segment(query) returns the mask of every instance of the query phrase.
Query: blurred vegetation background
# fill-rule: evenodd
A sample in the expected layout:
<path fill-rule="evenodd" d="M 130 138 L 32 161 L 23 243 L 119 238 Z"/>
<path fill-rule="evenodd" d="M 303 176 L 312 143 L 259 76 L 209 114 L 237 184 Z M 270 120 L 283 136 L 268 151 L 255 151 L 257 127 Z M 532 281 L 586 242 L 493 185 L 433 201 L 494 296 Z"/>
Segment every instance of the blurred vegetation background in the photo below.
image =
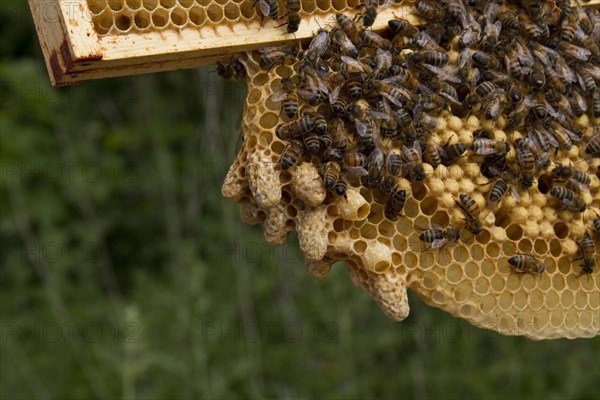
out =
<path fill-rule="evenodd" d="M 261 227 L 242 224 L 237 205 L 221 198 L 220 185 L 239 145 L 239 122 L 245 94 L 244 84 L 223 81 L 208 68 L 89 82 L 76 87 L 51 89 L 26 1 L 3 2 L 0 18 L 1 85 L 0 268 L 0 397 L 4 399 L 29 398 L 122 398 L 127 399 L 190 398 L 521 398 L 588 399 L 600 394 L 600 339 L 533 342 L 477 329 L 411 297 L 411 316 L 402 323 L 389 322 L 370 297 L 351 284 L 344 264 L 336 265 L 328 278 L 319 281 L 306 274 L 295 236 L 284 246 L 273 248 L 264 242 Z"/>

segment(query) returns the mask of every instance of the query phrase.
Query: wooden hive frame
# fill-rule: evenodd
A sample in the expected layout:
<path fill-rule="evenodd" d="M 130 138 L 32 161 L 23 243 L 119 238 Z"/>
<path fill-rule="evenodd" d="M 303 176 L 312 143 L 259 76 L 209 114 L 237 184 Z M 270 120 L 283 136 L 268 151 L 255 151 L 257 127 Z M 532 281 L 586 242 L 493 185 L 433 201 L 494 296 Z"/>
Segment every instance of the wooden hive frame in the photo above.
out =
<path fill-rule="evenodd" d="M 256 13 L 253 21 L 220 23 L 201 27 L 186 27 L 182 29 L 148 30 L 141 32 L 129 31 L 125 33 L 97 32 L 88 0 L 28 0 L 50 77 L 53 86 L 64 86 L 92 79 L 131 75 L 211 65 L 221 60 L 226 60 L 236 53 L 255 50 L 261 47 L 306 40 L 312 37 L 319 27 L 331 23 L 334 15 L 317 8 L 312 14 L 302 13 L 303 19 L 299 29 L 294 35 L 285 34 L 285 27 L 276 27 L 285 21 L 274 21 L 267 18 L 262 24 Z M 373 27 L 377 30 L 385 29 L 387 21 L 395 15 L 413 18 L 407 10 L 413 6 L 413 1 L 399 1 L 397 5 L 380 13 Z M 356 14 L 359 0 L 343 1 L 345 9 L 335 8 L 349 15 Z M 585 1 L 586 6 L 600 6 L 600 0 Z M 109 0 L 118 3 L 126 0 Z M 203 1 L 208 5 L 212 1 Z M 280 10 L 286 10 L 282 4 Z"/>

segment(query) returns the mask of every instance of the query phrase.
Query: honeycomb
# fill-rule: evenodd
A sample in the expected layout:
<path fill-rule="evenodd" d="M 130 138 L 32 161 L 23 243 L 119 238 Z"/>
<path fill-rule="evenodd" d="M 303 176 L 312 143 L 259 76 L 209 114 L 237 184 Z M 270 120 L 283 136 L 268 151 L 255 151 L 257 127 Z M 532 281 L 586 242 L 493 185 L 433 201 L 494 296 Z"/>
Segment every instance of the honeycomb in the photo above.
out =
<path fill-rule="evenodd" d="M 279 125 L 290 121 L 272 96 L 281 89 L 281 80 L 293 74 L 293 64 L 281 63 L 268 70 L 260 68 L 260 53 L 245 53 L 240 60 L 246 67 L 248 92 L 242 121 L 243 145 L 222 186 L 222 195 L 240 204 L 241 219 L 250 224 L 262 224 L 266 241 L 275 245 L 284 244 L 290 232 L 296 230 L 308 272 L 317 277 L 324 277 L 337 260 L 347 264 L 352 282 L 372 295 L 385 314 L 393 320 L 402 321 L 409 313 L 407 288 L 413 290 L 428 304 L 440 308 L 477 326 L 508 335 L 520 335 L 535 339 L 591 337 L 600 334 L 600 268 L 596 267 L 590 274 L 581 275 L 579 242 L 584 234 L 591 231 L 592 221 L 600 215 L 600 178 L 597 173 L 600 159 L 584 155 L 585 145 L 600 127 L 600 119 L 584 114 L 574 121 L 585 136 L 570 149 L 551 154 L 552 163 L 570 165 L 590 175 L 589 191 L 578 193 L 588 207 L 582 214 L 560 209 L 556 201 L 541 189 L 544 179 L 540 179 L 518 199 L 508 194 L 493 208 L 485 201 L 494 182 L 481 174 L 481 159 L 470 151 L 450 166 L 424 164 L 426 178 L 421 182 L 400 179 L 400 187 L 408 192 L 402 216 L 395 222 L 385 216 L 385 202 L 380 191 L 365 187 L 364 180 L 351 174 L 346 175 L 348 186 L 345 198 L 325 190 L 321 171 L 309 153 L 300 164 L 284 171 L 278 164 L 288 142 L 278 139 L 276 130 Z M 505 133 L 506 120 L 503 115 L 494 121 L 475 113 L 461 118 L 445 110 L 438 115 L 437 125 L 431 132 L 431 140 L 441 145 L 459 142 L 471 147 L 476 133 L 483 129 L 491 132 L 497 141 L 522 137 L 520 132 Z M 456 203 L 461 193 L 469 194 L 481 210 L 483 231 L 476 236 L 462 228 L 459 241 L 433 249 L 418 238 L 424 230 L 434 226 L 462 226 L 465 216 Z M 543 273 L 516 273 L 508 261 L 515 254 L 531 253 L 545 264 Z M 451 62 L 456 62 L 459 53 L 452 51 L 448 54 Z M 594 236 L 595 247 L 599 248 L 598 236 Z M 514 148 L 506 155 L 515 158 Z"/>
<path fill-rule="evenodd" d="M 95 30 L 100 35 L 112 35 L 153 31 L 193 29 L 200 30 L 205 29 L 216 29 L 217 26 L 227 24 L 247 24 L 261 22 L 261 13 L 258 5 L 252 0 L 98 0 L 87 0 Z M 360 4 L 360 0 L 302 0 L 300 16 L 322 16 L 355 9 Z M 280 16 L 285 13 L 285 1 L 279 0 Z M 286 22 L 284 18 L 276 24 L 278 25 Z M 269 20 L 266 16 L 265 23 Z"/>

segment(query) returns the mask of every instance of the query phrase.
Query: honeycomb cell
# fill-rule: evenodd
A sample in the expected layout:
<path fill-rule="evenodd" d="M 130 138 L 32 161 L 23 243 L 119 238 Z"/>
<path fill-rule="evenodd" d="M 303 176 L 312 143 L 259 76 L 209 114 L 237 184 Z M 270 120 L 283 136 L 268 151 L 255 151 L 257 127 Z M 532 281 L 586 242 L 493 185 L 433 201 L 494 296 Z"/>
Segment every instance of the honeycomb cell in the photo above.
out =
<path fill-rule="evenodd" d="M 177 3 L 177 1 L 175 0 L 159 0 L 160 5 L 164 8 L 166 9 L 170 9 L 174 7 Z"/>
<path fill-rule="evenodd" d="M 481 261 L 484 257 L 484 250 L 482 246 L 477 245 L 473 245 L 470 249 L 471 254 L 471 258 L 476 261 Z"/>
<path fill-rule="evenodd" d="M 513 224 L 508 227 L 506 231 L 508 238 L 514 241 L 516 241 L 520 240 L 523 235 L 523 230 L 520 225 Z"/>
<path fill-rule="evenodd" d="M 188 17 L 186 10 L 180 7 L 175 7 L 177 8 L 172 9 L 170 15 L 170 19 L 173 23 L 175 25 L 179 27 L 183 26 L 187 23 Z"/>
<path fill-rule="evenodd" d="M 163 8 L 160 8 L 153 12 L 152 17 L 152 22 L 154 27 L 159 28 L 165 27 L 168 24 L 169 20 L 169 16 L 168 11 Z"/>
<path fill-rule="evenodd" d="M 89 0 L 88 2 L 88 6 L 91 12 L 92 13 L 96 15 L 101 13 L 106 7 L 106 1 L 104 0 Z"/>
<path fill-rule="evenodd" d="M 151 14 L 145 10 L 141 10 L 135 14 L 134 20 L 134 24 L 137 29 L 142 30 L 146 29 L 147 28 L 151 25 Z"/>
<path fill-rule="evenodd" d="M 115 22 L 115 25 L 118 30 L 122 32 L 126 32 L 127 31 L 131 28 L 132 24 L 132 20 L 130 15 L 128 12 L 124 12 L 117 15 Z"/>
<path fill-rule="evenodd" d="M 123 9 L 123 0 L 109 0 L 108 3 L 109 8 L 113 11 L 117 12 Z"/>
<path fill-rule="evenodd" d="M 449 282 L 452 283 L 457 283 L 461 281 L 463 277 L 463 271 L 461 266 L 457 264 L 450 264 L 446 271 L 446 276 Z"/>
<path fill-rule="evenodd" d="M 329 0 L 317 0 L 316 3 L 317 4 L 317 8 L 322 11 L 327 11 L 331 6 L 331 1 Z"/>
<path fill-rule="evenodd" d="M 149 11 L 152 11 L 158 7 L 159 1 L 157 0 L 143 0 L 142 3 L 143 8 Z"/>
<path fill-rule="evenodd" d="M 566 238 L 567 237 L 569 233 L 569 229 L 566 223 L 562 222 L 558 222 L 554 224 L 554 231 L 557 238 L 562 239 Z"/>
<path fill-rule="evenodd" d="M 428 197 L 421 201 L 420 206 L 421 212 L 426 215 L 433 215 L 437 209 L 437 200 L 433 198 L 429 197 Z"/>
<path fill-rule="evenodd" d="M 533 245 L 531 241 L 528 239 L 523 239 L 518 242 L 518 247 L 520 252 L 523 253 L 531 253 L 533 249 Z"/>
<path fill-rule="evenodd" d="M 496 258 L 500 256 L 500 246 L 495 243 L 491 243 L 486 246 L 486 252 L 489 257 Z"/>

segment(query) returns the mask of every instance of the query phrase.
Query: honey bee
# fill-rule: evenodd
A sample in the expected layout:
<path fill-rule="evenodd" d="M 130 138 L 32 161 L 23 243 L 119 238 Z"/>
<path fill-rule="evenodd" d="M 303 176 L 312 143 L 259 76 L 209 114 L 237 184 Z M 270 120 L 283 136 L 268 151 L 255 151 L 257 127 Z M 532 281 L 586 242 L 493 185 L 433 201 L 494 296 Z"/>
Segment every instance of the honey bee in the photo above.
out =
<path fill-rule="evenodd" d="M 533 254 L 529 253 L 520 253 L 508 259 L 509 264 L 514 268 L 516 273 L 524 274 L 529 273 L 531 274 L 536 273 L 540 274 L 545 271 L 545 267 L 544 263 L 536 258 Z"/>
<path fill-rule="evenodd" d="M 596 128 L 594 134 L 590 139 L 585 149 L 585 153 L 588 154 L 592 155 L 594 157 L 600 157 L 600 129 Z"/>
<path fill-rule="evenodd" d="M 367 186 L 373 188 L 379 187 L 383 178 L 383 168 L 384 164 L 385 156 L 382 150 L 377 146 L 368 157 L 368 174 L 366 180 Z"/>
<path fill-rule="evenodd" d="M 238 80 L 245 79 L 246 75 L 246 69 L 244 65 L 237 59 L 232 58 L 230 62 L 225 64 L 217 62 L 216 72 L 223 78 L 229 80 Z"/>
<path fill-rule="evenodd" d="M 336 19 L 341 29 L 345 32 L 347 36 L 352 42 L 356 46 L 360 45 L 359 38 L 359 30 L 353 20 L 345 15 L 340 13 L 336 14 Z"/>
<path fill-rule="evenodd" d="M 593 221 L 592 226 L 595 234 L 599 239 L 600 237 L 600 218 L 595 218 Z"/>
<path fill-rule="evenodd" d="M 479 137 L 474 139 L 471 149 L 475 154 L 480 155 L 498 155 L 500 156 L 505 155 L 511 150 L 511 146 L 509 142 L 505 141 L 496 141 L 496 140 Z"/>
<path fill-rule="evenodd" d="M 335 193 L 338 195 L 343 197 L 347 199 L 347 184 L 343 176 L 341 174 L 334 188 Z"/>
<path fill-rule="evenodd" d="M 588 60 L 592 52 L 588 49 L 574 45 L 571 43 L 563 41 L 559 41 L 558 46 L 558 50 L 568 57 L 582 62 L 588 61 Z"/>
<path fill-rule="evenodd" d="M 393 193 L 388 199 L 385 206 L 384 214 L 386 218 L 392 221 L 396 221 L 401 217 L 403 208 L 406 202 L 407 196 L 406 190 L 402 189 L 396 189 Z"/>
<path fill-rule="evenodd" d="M 336 148 L 342 150 L 346 150 L 348 146 L 347 134 L 343 120 L 339 118 L 334 118 L 329 121 L 328 127 L 328 131 L 332 140 L 332 145 Z"/>
<path fill-rule="evenodd" d="M 476 23 L 471 23 L 460 33 L 457 44 L 458 49 L 462 50 L 463 49 L 470 46 L 477 40 L 481 30 L 481 27 Z"/>
<path fill-rule="evenodd" d="M 413 180 L 419 182 L 425 180 L 425 171 L 423 166 L 422 155 L 422 150 L 419 141 L 415 140 L 411 149 L 404 145 L 402 147 L 402 153 L 403 157 L 406 161 L 411 167 L 410 176 Z"/>
<path fill-rule="evenodd" d="M 425 161 L 431 165 L 434 169 L 442 163 L 442 159 L 447 155 L 444 149 L 433 141 L 426 141 L 421 143 L 423 150 L 423 157 Z"/>
<path fill-rule="evenodd" d="M 506 6 L 502 6 L 498 9 L 497 16 L 498 20 L 502 23 L 502 26 L 510 29 L 517 30 L 520 28 L 520 24 L 519 20 L 517 16 L 511 9 Z"/>
<path fill-rule="evenodd" d="M 527 143 L 521 142 L 516 149 L 517 157 L 517 161 L 519 165 L 521 172 L 521 186 L 528 188 L 533 185 L 533 171 L 535 170 L 536 164 L 535 157 L 532 151 L 528 147 Z"/>
<path fill-rule="evenodd" d="M 592 103 L 592 114 L 594 118 L 600 118 L 600 90 L 596 90 L 593 94 Z"/>
<path fill-rule="evenodd" d="M 391 149 L 386 156 L 386 172 L 390 175 L 398 176 L 401 175 L 403 163 L 402 158 L 402 152 L 397 149 Z"/>
<path fill-rule="evenodd" d="M 531 70 L 529 74 L 529 81 L 530 83 L 534 88 L 539 90 L 543 88 L 546 84 L 546 79 L 545 74 L 543 68 L 539 65 L 536 64 Z"/>
<path fill-rule="evenodd" d="M 460 233 L 461 229 L 459 228 L 446 227 L 446 228 L 439 227 L 435 227 L 424 231 L 418 236 L 420 240 L 426 243 L 431 243 L 431 248 L 436 249 L 443 248 L 447 243 L 452 242 L 457 242 L 460 238 Z"/>
<path fill-rule="evenodd" d="M 483 229 L 483 226 L 479 218 L 480 210 L 479 206 L 477 204 L 471 197 L 464 193 L 459 194 L 459 201 L 455 201 L 465 216 L 465 222 L 466 220 L 465 229 L 475 235 L 477 235 L 481 233 Z"/>
<path fill-rule="evenodd" d="M 268 16 L 273 19 L 277 19 L 279 14 L 279 5 L 277 0 L 256 0 L 254 3 L 255 6 L 258 1 L 260 8 L 263 17 Z"/>
<path fill-rule="evenodd" d="M 336 162 L 331 161 L 326 163 L 322 165 L 322 173 L 324 185 L 327 191 L 334 191 L 336 185 L 340 177 L 341 169 L 340 165 Z"/>
<path fill-rule="evenodd" d="M 362 46 L 367 47 L 381 48 L 382 50 L 386 50 L 388 51 L 392 49 L 392 45 L 391 42 L 373 31 L 368 30 L 366 31 L 362 31 L 359 35 Z"/>
<path fill-rule="evenodd" d="M 400 35 L 404 37 L 413 38 L 419 33 L 419 29 L 412 24 L 406 19 L 398 18 L 400 19 L 393 19 L 388 22 L 389 30 L 396 35 Z"/>
<path fill-rule="evenodd" d="M 300 137 L 313 130 L 316 125 L 316 121 L 311 118 L 307 116 L 302 116 L 302 117 L 289 123 L 285 124 L 279 125 L 276 131 L 276 136 L 281 140 L 289 140 Z"/>
<path fill-rule="evenodd" d="M 379 5 L 378 0 L 362 0 L 361 3 L 362 12 L 363 28 L 367 28 L 372 26 L 377 16 L 378 10 L 377 10 Z"/>
<path fill-rule="evenodd" d="M 443 148 L 444 152 L 442 155 L 442 161 L 443 165 L 448 166 L 456 162 L 467 150 L 467 145 L 463 143 L 457 143 L 453 144 L 448 144 Z"/>
<path fill-rule="evenodd" d="M 334 28 L 332 31 L 332 41 L 339 46 L 341 53 L 342 54 L 346 55 L 355 59 L 359 56 L 359 50 L 349 38 L 342 28 Z"/>
<path fill-rule="evenodd" d="M 281 80 L 282 87 L 280 91 L 276 92 L 272 97 L 273 101 L 282 101 L 282 108 L 285 113 L 287 117 L 291 119 L 297 115 L 298 107 L 298 96 L 295 89 L 295 85 L 293 82 L 291 77 L 286 77 Z"/>
<path fill-rule="evenodd" d="M 589 92 L 594 92 L 597 88 L 597 86 L 594 77 L 585 69 L 581 67 L 576 67 L 576 74 L 577 80 L 580 86 L 584 91 Z"/>
<path fill-rule="evenodd" d="M 551 196 L 558 200 L 564 206 L 563 210 L 566 209 L 576 212 L 584 212 L 587 207 L 584 201 L 577 196 L 574 192 L 566 188 L 562 187 L 553 187 L 550 192 Z"/>
<path fill-rule="evenodd" d="M 573 141 L 580 141 L 581 139 L 577 134 L 566 128 L 559 123 L 555 119 L 547 122 L 548 131 L 548 139 L 551 144 L 558 149 L 565 150 L 570 150 L 573 145 Z"/>
<path fill-rule="evenodd" d="M 288 22 L 278 26 L 279 27 L 287 25 L 287 33 L 290 34 L 294 33 L 298 30 L 301 20 L 300 16 L 301 4 L 300 0 L 286 0 L 285 2 L 287 10 L 287 14 L 282 17 L 288 16 Z"/>
<path fill-rule="evenodd" d="M 585 232 L 581 240 L 578 244 L 581 254 L 581 258 L 577 258 L 583 260 L 581 265 L 582 270 L 579 276 L 588 275 L 592 273 L 595 266 L 595 261 L 594 259 L 597 255 L 594 242 L 589 234 Z"/>
<path fill-rule="evenodd" d="M 480 166 L 480 170 L 483 175 L 488 178 L 492 179 L 500 176 L 506 170 L 507 166 L 507 161 L 505 156 L 487 156 L 484 160 Z"/>
<path fill-rule="evenodd" d="M 302 115 L 308 117 L 313 120 L 315 123 L 313 130 L 319 135 L 325 135 L 328 130 L 328 125 L 326 120 L 324 116 L 318 112 L 308 111 L 303 111 Z"/>
<path fill-rule="evenodd" d="M 352 99 L 357 100 L 361 98 L 363 93 L 363 86 L 362 75 L 359 73 L 350 74 L 346 83 L 346 88 L 349 94 Z"/>
<path fill-rule="evenodd" d="M 329 47 L 331 40 L 331 36 L 330 32 L 324 29 L 319 29 L 317 33 L 310 42 L 309 47 L 304 53 L 298 67 L 300 72 L 301 71 L 310 66 L 315 67 L 319 59 L 323 56 Z"/>
<path fill-rule="evenodd" d="M 531 19 L 527 14 L 521 13 L 518 16 L 519 21 L 522 31 L 527 38 L 535 40 L 539 40 L 546 35 L 544 29 L 543 29 L 533 21 Z"/>
<path fill-rule="evenodd" d="M 500 178 L 495 181 L 490 190 L 488 194 L 488 208 L 493 208 L 499 204 L 502 199 L 508 191 L 509 187 L 507 183 L 501 178 Z"/>
<path fill-rule="evenodd" d="M 417 0 L 415 6 L 417 11 L 425 18 L 431 21 L 442 21 L 444 18 L 444 11 L 440 5 L 436 1 L 430 0 Z"/>
<path fill-rule="evenodd" d="M 443 66 L 447 64 L 449 59 L 447 54 L 437 51 L 420 50 L 409 54 L 408 59 L 411 64 L 427 64 L 435 66 Z"/>
<path fill-rule="evenodd" d="M 297 54 L 297 49 L 292 47 L 284 46 L 276 46 L 272 47 L 264 47 L 259 49 L 260 54 L 260 64 L 261 68 L 265 69 L 269 69 L 279 62 L 285 62 L 286 58 L 293 57 L 291 58 L 296 58 Z"/>
<path fill-rule="evenodd" d="M 508 91 L 508 98 L 511 102 L 516 104 L 521 102 L 523 100 L 524 96 L 524 91 L 522 86 L 517 81 L 513 81 L 513 82 Z"/>
<path fill-rule="evenodd" d="M 498 44 L 498 38 L 503 24 L 499 21 L 497 21 L 493 23 L 487 23 L 484 29 L 485 34 L 481 46 L 482 50 L 486 52 L 491 52 L 495 50 Z"/>
<path fill-rule="evenodd" d="M 574 168 L 570 166 L 558 164 L 552 171 L 552 174 L 555 179 L 559 180 L 563 180 L 567 179 L 576 187 L 581 191 L 589 192 L 589 189 L 587 188 L 591 182 L 591 177 L 582 171 Z"/>
<path fill-rule="evenodd" d="M 377 92 L 385 97 L 391 102 L 396 105 L 402 108 L 404 95 L 400 89 L 385 82 L 385 81 L 374 80 L 370 83 L 370 87 Z"/>
<path fill-rule="evenodd" d="M 523 70 L 521 65 L 519 61 L 519 58 L 515 51 L 508 51 L 505 55 L 504 62 L 505 60 L 505 66 L 510 75 L 514 76 L 517 79 L 521 79 L 523 75 Z"/>
<path fill-rule="evenodd" d="M 349 171 L 359 176 L 366 176 L 368 173 L 366 169 L 368 159 L 364 154 L 354 151 L 346 152 L 343 159 L 343 165 L 344 169 Z"/>
<path fill-rule="evenodd" d="M 318 134 L 314 131 L 311 131 L 302 136 L 303 143 L 306 148 L 311 154 L 318 155 L 320 151 L 321 145 L 321 140 Z"/>
<path fill-rule="evenodd" d="M 302 157 L 304 153 L 304 148 L 303 143 L 297 140 L 293 140 L 287 145 L 284 151 L 279 160 L 280 164 L 282 170 L 287 170 L 297 165 L 302 161 Z"/>
<path fill-rule="evenodd" d="M 485 118 L 489 120 L 493 120 L 497 119 L 500 115 L 503 109 L 503 103 L 499 94 L 495 94 L 492 98 L 488 100 L 487 104 L 485 105 L 484 114 Z"/>
<path fill-rule="evenodd" d="M 578 26 L 577 21 L 577 17 L 574 13 L 563 19 L 561 27 L 560 39 L 566 42 L 572 42 L 575 37 L 575 32 Z"/>

